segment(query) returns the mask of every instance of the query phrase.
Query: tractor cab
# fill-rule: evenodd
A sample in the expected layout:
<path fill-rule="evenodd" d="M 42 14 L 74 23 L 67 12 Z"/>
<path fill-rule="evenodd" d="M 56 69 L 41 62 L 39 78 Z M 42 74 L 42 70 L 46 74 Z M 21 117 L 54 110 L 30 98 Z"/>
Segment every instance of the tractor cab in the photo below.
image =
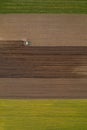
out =
<path fill-rule="evenodd" d="M 31 44 L 31 42 L 27 40 L 25 40 L 24 43 L 25 46 L 30 46 Z"/>

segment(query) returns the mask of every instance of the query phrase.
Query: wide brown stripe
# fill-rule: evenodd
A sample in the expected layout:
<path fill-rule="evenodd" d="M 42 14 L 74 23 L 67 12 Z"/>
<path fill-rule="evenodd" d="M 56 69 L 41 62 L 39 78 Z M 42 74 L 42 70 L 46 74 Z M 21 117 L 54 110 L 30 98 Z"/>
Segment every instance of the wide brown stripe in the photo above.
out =
<path fill-rule="evenodd" d="M 5 99 L 23 99 L 42 98 L 63 98 L 67 99 L 68 98 L 72 98 L 77 99 L 75 98 L 82 99 L 87 99 L 87 79 L 72 79 L 68 78 L 66 79 L 61 78 L 63 79 L 45 78 L 0 78 L 0 98 Z"/>
<path fill-rule="evenodd" d="M 25 78 L 86 78 L 87 76 L 87 47 L 83 46 L 75 47 L 77 46 L 56 46 L 52 47 L 46 46 L 25 46 L 23 41 L 4 41 L 0 41 L 0 77 L 3 78 Z M 6 43 L 8 42 L 8 44 Z"/>

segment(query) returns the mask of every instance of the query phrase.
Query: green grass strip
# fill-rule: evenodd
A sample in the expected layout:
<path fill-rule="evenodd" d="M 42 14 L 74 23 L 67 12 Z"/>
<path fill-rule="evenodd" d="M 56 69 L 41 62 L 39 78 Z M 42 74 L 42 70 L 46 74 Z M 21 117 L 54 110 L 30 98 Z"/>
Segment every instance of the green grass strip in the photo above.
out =
<path fill-rule="evenodd" d="M 87 12 L 87 0 L 1 0 L 0 3 L 0 13 L 77 13 L 77 14 L 81 13 L 84 14 L 82 13 L 86 14 Z"/>
<path fill-rule="evenodd" d="M 87 130 L 87 100 L 0 100 L 0 130 Z"/>

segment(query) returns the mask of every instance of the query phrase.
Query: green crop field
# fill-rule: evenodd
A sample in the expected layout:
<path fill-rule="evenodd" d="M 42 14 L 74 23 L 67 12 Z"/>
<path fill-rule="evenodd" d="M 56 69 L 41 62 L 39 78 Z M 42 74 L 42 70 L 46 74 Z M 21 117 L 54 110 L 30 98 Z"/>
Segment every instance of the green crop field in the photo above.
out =
<path fill-rule="evenodd" d="M 87 11 L 87 0 L 0 0 L 0 13 L 85 13 L 86 15 Z"/>
<path fill-rule="evenodd" d="M 0 100 L 0 130 L 87 130 L 87 100 Z"/>

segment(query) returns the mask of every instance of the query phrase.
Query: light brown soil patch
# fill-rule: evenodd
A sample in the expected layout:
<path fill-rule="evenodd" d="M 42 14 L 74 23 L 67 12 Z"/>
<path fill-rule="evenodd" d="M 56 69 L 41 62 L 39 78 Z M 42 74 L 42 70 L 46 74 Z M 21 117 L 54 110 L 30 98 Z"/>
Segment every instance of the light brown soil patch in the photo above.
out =
<path fill-rule="evenodd" d="M 87 15 L 68 15 L 50 14 L 3 14 L 5 15 L 0 15 L 0 39 L 3 40 L 18 40 L 29 39 L 32 43 L 32 45 L 41 45 L 45 46 L 47 45 L 51 46 L 51 45 L 55 46 L 62 45 L 78 45 L 76 46 L 83 45 L 87 45 Z"/>

